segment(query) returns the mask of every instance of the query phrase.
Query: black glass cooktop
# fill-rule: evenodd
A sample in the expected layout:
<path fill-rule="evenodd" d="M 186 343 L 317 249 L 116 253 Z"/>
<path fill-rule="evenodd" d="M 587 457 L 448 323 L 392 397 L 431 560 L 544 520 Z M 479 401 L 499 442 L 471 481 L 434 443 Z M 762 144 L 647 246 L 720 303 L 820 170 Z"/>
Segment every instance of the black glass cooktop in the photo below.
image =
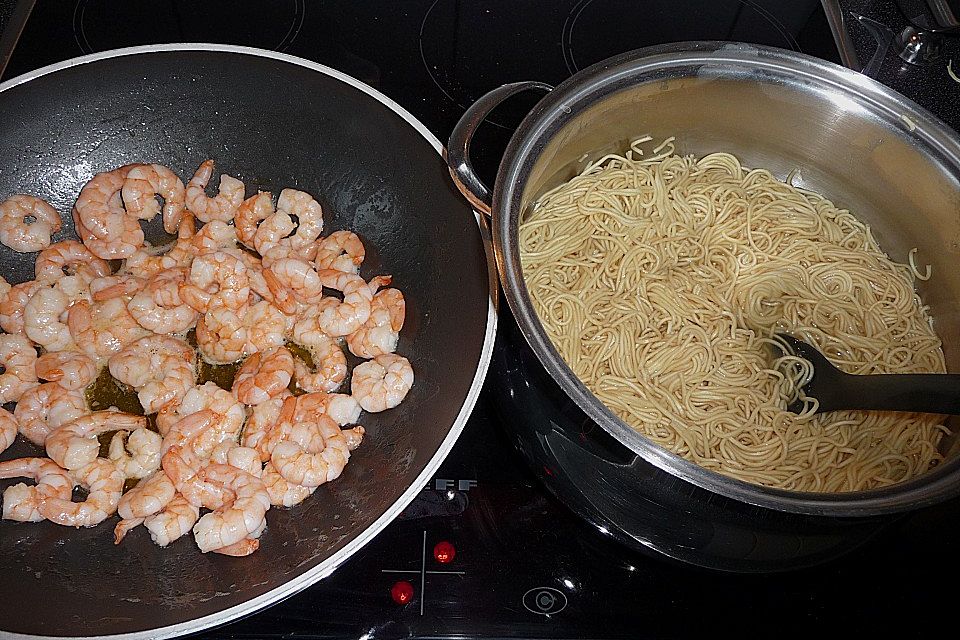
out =
<path fill-rule="evenodd" d="M 497 386 L 489 380 L 463 435 L 440 470 L 403 515 L 325 580 L 266 610 L 201 634 L 210 638 L 447 638 L 451 637 L 582 638 L 808 637 L 874 633 L 927 636 L 936 622 L 949 624 L 953 590 L 948 586 L 958 567 L 954 532 L 960 531 L 960 507 L 949 503 L 882 526 L 841 557 L 813 567 L 760 575 L 711 571 L 624 547 L 553 499 L 512 444 Z M 2 79 L 83 54 L 140 44 L 202 41 L 264 47 L 320 62 L 371 84 L 406 108 L 443 141 L 468 105 L 498 84 L 519 80 L 560 81 L 584 67 L 618 52 L 664 42 L 699 39 L 740 40 L 794 49 L 841 63 L 820 0 L 545 0 L 505 1 L 409 0 L 401 2 L 194 0 L 50 0 L 35 2 L 0 2 L 1 44 L 17 46 L 0 54 L 0 65 L 9 60 Z M 902 67 L 891 49 L 876 76 L 920 101 L 955 126 L 960 86 L 952 87 L 945 70 L 951 54 L 960 61 L 955 42 L 949 41 L 935 67 Z M 475 161 L 483 177 L 493 179 L 498 156 L 527 105 L 518 100 L 513 110 L 497 109 L 474 141 Z M 850 12 L 883 20 L 899 31 L 903 17 L 895 7 L 881 2 L 839 3 L 851 29 L 862 28 Z M 856 32 L 852 40 L 864 65 L 877 49 L 868 33 Z"/>

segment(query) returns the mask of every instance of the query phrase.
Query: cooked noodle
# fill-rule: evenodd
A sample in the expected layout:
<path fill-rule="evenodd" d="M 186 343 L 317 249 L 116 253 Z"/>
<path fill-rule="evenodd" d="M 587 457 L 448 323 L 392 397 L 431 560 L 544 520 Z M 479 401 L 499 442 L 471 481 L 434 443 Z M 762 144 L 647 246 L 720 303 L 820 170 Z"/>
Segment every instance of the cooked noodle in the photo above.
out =
<path fill-rule="evenodd" d="M 941 343 L 912 284 L 920 275 L 910 254 L 910 265 L 895 263 L 879 248 L 868 226 L 819 195 L 778 181 L 767 170 L 743 168 L 734 156 L 720 152 L 698 159 L 675 155 L 672 138 L 642 157 L 641 139 L 624 156 L 608 155 L 540 198 L 519 228 L 521 259 L 527 288 L 543 325 L 562 357 L 593 393 L 624 421 L 658 444 L 705 467 L 742 480 L 785 489 L 830 492 L 850 491 L 889 485 L 920 474 L 942 459 L 936 447 L 946 431 L 939 416 L 874 412 L 837 412 L 814 415 L 816 400 L 808 398 L 801 416 L 784 409 L 810 371 L 809 363 L 789 355 L 774 362 L 775 332 L 793 333 L 816 344 L 832 362 L 851 374 L 945 372 Z"/>

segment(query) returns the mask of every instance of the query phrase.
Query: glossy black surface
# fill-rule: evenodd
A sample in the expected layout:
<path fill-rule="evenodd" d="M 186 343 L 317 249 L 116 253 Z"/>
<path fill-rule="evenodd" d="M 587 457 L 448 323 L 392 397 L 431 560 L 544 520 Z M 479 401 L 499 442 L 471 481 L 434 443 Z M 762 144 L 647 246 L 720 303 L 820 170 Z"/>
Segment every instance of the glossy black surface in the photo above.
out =
<path fill-rule="evenodd" d="M 545 489 L 546 470 L 532 467 L 514 445 L 515 431 L 501 416 L 496 387 L 506 383 L 491 372 L 483 395 L 461 438 L 431 484 L 406 513 L 329 577 L 305 591 L 258 614 L 199 636 L 206 638 L 446 638 L 450 637 L 575 638 L 826 637 L 927 637 L 953 611 L 953 592 L 934 583 L 959 571 L 954 533 L 960 526 L 960 506 L 946 504 L 853 536 L 832 549 L 842 555 L 809 568 L 766 574 L 737 574 L 701 569 L 651 550 L 639 551 L 581 519 Z M 818 1 L 747 0 L 618 1 L 614 0 L 506 1 L 411 0 L 384 8 L 382 3 L 280 1 L 258 15 L 259 4 L 243 0 L 237 3 L 172 1 L 40 0 L 3 78 L 83 53 L 131 44 L 202 40 L 270 47 L 326 64 L 376 86 L 419 118 L 442 141 L 468 105 L 498 84 L 533 79 L 554 84 L 607 55 L 670 40 L 731 37 L 795 49 L 839 62 Z M 957 109 L 944 61 L 928 75 L 898 65 L 892 52 L 879 77 L 957 127 Z M 480 128 L 472 153 L 477 169 L 490 185 L 508 136 L 530 105 L 520 96 L 494 113 L 492 121 Z M 648 524 L 668 533 L 688 533 L 691 553 L 702 556 L 711 538 L 705 524 L 681 514 L 659 512 Z M 529 610 L 537 601 L 523 596 L 538 586 L 560 591 L 566 608 L 549 616 Z M 842 0 L 843 7 L 882 16 L 896 11 L 890 0 Z M 404 606 L 391 601 L 390 588 L 401 577 L 414 586 L 414 599 Z M 445 566 L 431 559 L 432 546 L 442 539 L 454 543 L 458 554 Z M 782 559 L 784 547 L 763 544 L 757 551 Z M 869 61 L 871 44 L 857 40 L 860 57 Z M 591 440 L 586 450 L 613 454 Z M 726 532 L 737 530 L 737 517 L 728 516 Z"/>
<path fill-rule="evenodd" d="M 0 553 L 5 597 L 0 598 L 0 630 L 49 635 L 102 635 L 151 630 L 213 616 L 277 589 L 315 568 L 358 539 L 396 503 L 428 465 L 449 434 L 471 392 L 486 340 L 490 277 L 476 216 L 455 191 L 438 150 L 403 118 L 360 89 L 300 65 L 246 54 L 202 51 L 176 51 L 112 57 L 47 74 L 0 92 L 0 194 L 30 192 L 50 202 L 66 219 L 59 237 L 74 237 L 69 212 L 82 186 L 96 173 L 134 162 L 154 161 L 188 177 L 205 158 L 215 159 L 218 168 L 242 179 L 249 194 L 297 187 L 315 196 L 325 210 L 325 229 L 354 229 L 368 249 L 360 275 L 390 274 L 406 299 L 406 320 L 396 349 L 415 363 L 416 385 L 399 408 L 362 417 L 366 435 L 340 479 L 322 487 L 296 509 L 271 509 L 258 552 L 244 559 L 200 552 L 188 537 L 162 549 L 152 543 L 145 528 L 137 528 L 117 547 L 111 532 L 117 518 L 91 529 L 75 530 L 48 522 L 36 524 L 0 520 Z M 11 283 L 32 279 L 35 256 L 0 248 L 3 276 Z M 1 454 L 4 460 L 38 453 L 24 440 Z"/>

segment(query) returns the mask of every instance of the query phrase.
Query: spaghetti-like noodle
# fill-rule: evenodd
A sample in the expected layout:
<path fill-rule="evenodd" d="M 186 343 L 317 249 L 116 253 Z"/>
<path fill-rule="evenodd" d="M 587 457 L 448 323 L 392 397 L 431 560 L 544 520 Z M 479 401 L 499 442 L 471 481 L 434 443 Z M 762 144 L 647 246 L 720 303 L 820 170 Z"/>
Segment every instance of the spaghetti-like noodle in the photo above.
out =
<path fill-rule="evenodd" d="M 814 413 L 814 400 L 800 416 L 784 409 L 809 371 L 808 363 L 788 356 L 775 363 L 770 346 L 777 332 L 792 333 L 817 345 L 832 362 L 849 373 L 945 372 L 941 343 L 912 284 L 919 274 L 910 255 L 910 265 L 893 262 L 879 247 L 867 226 L 820 195 L 780 182 L 764 169 L 745 170 L 734 156 L 719 152 L 699 159 L 675 155 L 671 138 L 643 158 L 640 151 L 649 138 L 636 141 L 625 155 L 608 155 L 538 199 L 519 229 L 523 275 L 539 317 L 561 356 L 594 394 L 627 423 L 654 442 L 705 467 L 742 480 L 785 489 L 827 492 L 851 491 L 894 484 L 921 473 L 942 459 L 936 447 L 945 431 L 940 416 L 875 412 Z"/>

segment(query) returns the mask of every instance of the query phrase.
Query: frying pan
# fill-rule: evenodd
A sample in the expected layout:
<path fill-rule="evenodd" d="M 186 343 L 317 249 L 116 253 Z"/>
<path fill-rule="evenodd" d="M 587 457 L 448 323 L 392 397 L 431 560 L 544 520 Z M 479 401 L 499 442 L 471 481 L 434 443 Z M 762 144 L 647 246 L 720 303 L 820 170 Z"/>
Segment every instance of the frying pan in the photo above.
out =
<path fill-rule="evenodd" d="M 407 318 L 397 350 L 411 361 L 417 379 L 405 401 L 394 410 L 360 416 L 368 434 L 341 476 L 292 509 L 271 508 L 259 551 L 243 559 L 200 553 L 189 535 L 161 550 L 140 526 L 116 547 L 111 539 L 115 516 L 97 527 L 77 530 L 48 523 L 0 522 L 0 633 L 36 637 L 56 636 L 158 638 L 200 631 L 259 610 L 322 579 L 385 527 L 420 491 L 455 442 L 473 408 L 490 358 L 497 321 L 491 300 L 492 264 L 478 219 L 451 184 L 438 140 L 408 113 L 375 90 L 334 70 L 294 57 L 248 48 L 194 44 L 129 48 L 70 60 L 0 84 L 0 199 L 21 191 L 43 197 L 61 212 L 65 226 L 55 239 L 76 238 L 69 213 L 81 186 L 97 172 L 133 162 L 162 162 L 186 180 L 204 159 L 214 158 L 218 169 L 243 179 L 248 193 L 292 187 L 312 193 L 324 208 L 325 232 L 349 227 L 361 236 L 368 252 L 360 275 L 391 274 L 407 300 Z M 17 254 L 2 246 L 0 268 L 9 282 L 32 279 L 35 254 Z M 37 455 L 38 449 L 19 439 L 0 459 Z"/>

